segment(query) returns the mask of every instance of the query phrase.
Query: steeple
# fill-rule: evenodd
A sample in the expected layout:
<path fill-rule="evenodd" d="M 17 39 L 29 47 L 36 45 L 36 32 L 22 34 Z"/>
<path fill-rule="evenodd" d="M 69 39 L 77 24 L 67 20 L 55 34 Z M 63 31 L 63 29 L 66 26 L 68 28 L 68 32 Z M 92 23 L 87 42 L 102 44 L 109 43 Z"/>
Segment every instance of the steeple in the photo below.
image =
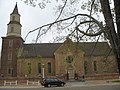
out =
<path fill-rule="evenodd" d="M 17 2 L 16 4 L 13 11 L 10 15 L 10 22 L 8 24 L 7 32 L 7 36 L 12 36 L 21 37 L 21 29 L 22 25 L 20 23 L 20 14 L 18 13 L 18 9 Z"/>
<path fill-rule="evenodd" d="M 18 11 L 17 2 L 11 14 L 10 15 L 10 20 L 8 24 L 7 25 L 7 35 L 6 37 L 2 37 L 2 44 L 1 59 L 1 63 L 0 74 L 3 74 L 5 78 L 6 77 L 17 77 L 17 53 L 16 49 L 17 51 L 21 46 L 22 48 L 22 46 L 24 42 L 21 36 L 21 29 L 22 25 L 20 23 L 20 13 L 19 15 Z"/>
<path fill-rule="evenodd" d="M 12 13 L 10 14 L 19 14 L 17 4 L 17 2 Z"/>

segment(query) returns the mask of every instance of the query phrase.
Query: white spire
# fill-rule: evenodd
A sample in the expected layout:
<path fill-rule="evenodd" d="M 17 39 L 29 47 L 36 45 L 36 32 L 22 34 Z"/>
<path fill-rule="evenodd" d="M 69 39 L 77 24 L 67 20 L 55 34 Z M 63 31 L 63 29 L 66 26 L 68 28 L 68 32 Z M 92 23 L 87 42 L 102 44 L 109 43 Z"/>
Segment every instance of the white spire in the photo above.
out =
<path fill-rule="evenodd" d="M 18 12 L 17 2 L 16 4 L 13 11 L 10 15 L 10 22 L 8 23 L 7 32 L 7 36 L 14 36 L 21 37 L 21 29 L 22 25 L 20 23 L 20 14 Z"/>

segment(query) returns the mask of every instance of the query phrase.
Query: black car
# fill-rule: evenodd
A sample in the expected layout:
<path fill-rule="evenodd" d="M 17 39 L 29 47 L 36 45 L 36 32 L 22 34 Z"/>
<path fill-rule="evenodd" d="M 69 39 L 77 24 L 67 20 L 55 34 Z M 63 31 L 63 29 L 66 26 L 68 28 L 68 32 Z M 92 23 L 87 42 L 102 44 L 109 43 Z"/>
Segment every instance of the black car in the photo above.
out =
<path fill-rule="evenodd" d="M 43 85 L 45 87 L 51 87 L 53 85 L 60 86 L 64 86 L 66 83 L 64 81 L 56 79 L 57 78 L 46 78 L 42 80 L 41 85 Z"/>

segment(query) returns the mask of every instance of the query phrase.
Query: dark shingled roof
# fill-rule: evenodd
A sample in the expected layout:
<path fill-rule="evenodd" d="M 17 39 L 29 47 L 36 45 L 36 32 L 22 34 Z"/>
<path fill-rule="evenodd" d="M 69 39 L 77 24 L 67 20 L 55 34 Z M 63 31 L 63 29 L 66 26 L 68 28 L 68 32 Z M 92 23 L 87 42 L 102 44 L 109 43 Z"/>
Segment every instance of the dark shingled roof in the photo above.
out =
<path fill-rule="evenodd" d="M 38 44 L 24 44 L 23 50 L 22 57 L 35 57 L 41 55 L 39 56 L 46 57 L 53 57 L 54 56 L 54 52 L 58 49 L 61 44 L 62 43 L 42 43 Z"/>
<path fill-rule="evenodd" d="M 54 52 L 63 44 L 61 43 L 41 43 L 39 44 L 24 44 L 23 49 L 23 51 L 20 57 L 35 57 L 41 55 L 39 56 L 46 57 L 54 57 Z M 100 55 L 109 55 L 113 54 L 111 51 L 110 47 L 109 46 L 106 42 L 97 42 L 99 43 L 93 42 L 82 42 L 78 44 L 79 48 L 83 51 L 84 51 L 86 56 L 89 55 L 99 56 Z"/>
<path fill-rule="evenodd" d="M 81 49 L 85 52 L 85 55 L 91 55 L 95 56 L 104 55 L 109 55 L 113 54 L 112 50 L 108 44 L 107 42 L 82 42 L 84 43 L 80 43 L 79 45 Z"/>

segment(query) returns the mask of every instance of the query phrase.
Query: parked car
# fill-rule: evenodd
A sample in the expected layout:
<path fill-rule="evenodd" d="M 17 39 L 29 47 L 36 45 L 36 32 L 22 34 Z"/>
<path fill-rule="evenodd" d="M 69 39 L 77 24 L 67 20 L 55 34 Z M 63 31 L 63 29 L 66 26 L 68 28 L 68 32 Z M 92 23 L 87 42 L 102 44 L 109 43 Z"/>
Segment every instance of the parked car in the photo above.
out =
<path fill-rule="evenodd" d="M 66 83 L 64 81 L 54 78 L 46 78 L 42 80 L 41 85 L 43 85 L 45 87 L 51 87 L 53 85 L 60 86 L 64 86 Z"/>

